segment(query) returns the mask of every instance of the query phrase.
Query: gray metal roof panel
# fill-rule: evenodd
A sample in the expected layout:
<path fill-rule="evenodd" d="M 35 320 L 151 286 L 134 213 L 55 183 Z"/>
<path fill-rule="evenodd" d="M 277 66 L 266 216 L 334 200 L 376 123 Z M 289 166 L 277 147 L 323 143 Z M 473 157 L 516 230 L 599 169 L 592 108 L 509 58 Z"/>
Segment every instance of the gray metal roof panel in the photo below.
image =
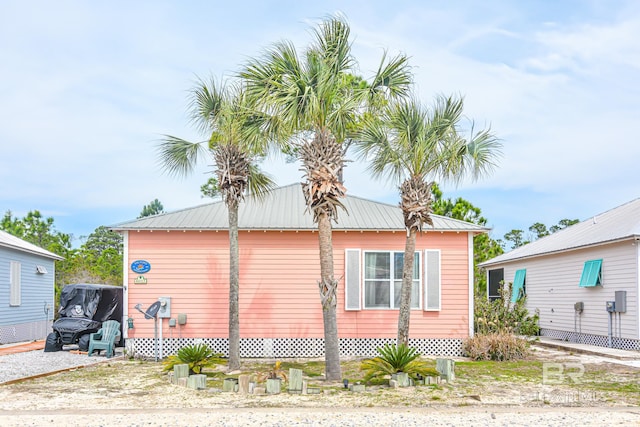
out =
<path fill-rule="evenodd" d="M 640 198 L 639 198 L 573 225 L 555 233 L 513 250 L 480 264 L 480 266 L 486 266 L 531 257 L 617 241 L 636 238 L 640 238 Z"/>
<path fill-rule="evenodd" d="M 238 219 L 239 229 L 280 230 L 315 230 L 316 226 L 313 222 L 311 213 L 307 212 L 304 197 L 299 184 L 293 184 L 275 189 L 262 200 L 249 195 L 239 207 Z M 228 228 L 228 214 L 224 202 L 218 201 L 209 204 L 121 223 L 111 226 L 112 230 L 176 229 L 181 230 L 190 229 L 199 230 Z M 405 230 L 402 213 L 399 207 L 352 196 L 348 196 L 342 201 L 347 211 L 339 209 L 337 223 L 334 223 L 333 230 Z M 434 227 L 427 226 L 424 230 L 444 231 L 487 232 L 487 228 L 455 219 L 433 215 Z"/>
<path fill-rule="evenodd" d="M 64 258 L 60 256 L 35 245 L 25 241 L 4 231 L 0 230 L 0 247 L 5 247 L 33 254 L 38 255 L 56 260 L 63 260 Z"/>

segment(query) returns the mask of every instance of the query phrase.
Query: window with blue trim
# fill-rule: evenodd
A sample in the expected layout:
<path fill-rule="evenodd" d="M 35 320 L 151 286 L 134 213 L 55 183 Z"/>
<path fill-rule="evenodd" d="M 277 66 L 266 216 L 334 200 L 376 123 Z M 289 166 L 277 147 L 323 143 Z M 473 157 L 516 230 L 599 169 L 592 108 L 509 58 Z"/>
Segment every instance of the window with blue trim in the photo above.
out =
<path fill-rule="evenodd" d="M 512 290 L 511 302 L 513 303 L 517 302 L 520 298 L 524 296 L 525 292 L 525 288 L 524 287 L 525 283 L 526 269 L 521 269 L 516 271 L 515 276 L 513 283 Z"/>
<path fill-rule="evenodd" d="M 581 287 L 592 287 L 602 285 L 601 277 L 602 259 L 586 261 L 584 265 L 582 274 L 579 285 Z"/>

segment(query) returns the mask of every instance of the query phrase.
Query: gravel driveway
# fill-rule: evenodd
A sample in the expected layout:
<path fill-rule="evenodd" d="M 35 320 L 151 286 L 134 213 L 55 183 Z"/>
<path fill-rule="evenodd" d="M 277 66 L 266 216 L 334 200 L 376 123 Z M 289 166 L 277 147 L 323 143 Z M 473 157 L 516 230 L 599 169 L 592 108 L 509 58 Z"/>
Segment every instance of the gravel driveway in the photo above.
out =
<path fill-rule="evenodd" d="M 0 356 L 0 384 L 27 377 L 41 375 L 64 370 L 86 366 L 110 360 L 103 356 L 96 355 L 89 357 L 85 354 L 75 354 L 70 351 L 76 348 L 73 346 L 68 346 L 63 351 L 53 352 L 45 352 L 42 350 L 23 352 Z M 122 348 L 116 348 L 116 357 L 122 354 Z"/>

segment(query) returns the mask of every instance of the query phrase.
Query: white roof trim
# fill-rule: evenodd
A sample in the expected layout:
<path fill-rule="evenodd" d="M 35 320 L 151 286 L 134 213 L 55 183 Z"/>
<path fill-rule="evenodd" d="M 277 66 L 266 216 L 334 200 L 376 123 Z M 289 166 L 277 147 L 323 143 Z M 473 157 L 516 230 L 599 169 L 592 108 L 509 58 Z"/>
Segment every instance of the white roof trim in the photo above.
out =
<path fill-rule="evenodd" d="M 41 256 L 52 259 L 57 260 L 63 260 L 64 258 L 58 255 L 32 244 L 23 240 L 4 231 L 0 230 L 0 247 L 4 247 L 16 250 L 23 252 Z"/>

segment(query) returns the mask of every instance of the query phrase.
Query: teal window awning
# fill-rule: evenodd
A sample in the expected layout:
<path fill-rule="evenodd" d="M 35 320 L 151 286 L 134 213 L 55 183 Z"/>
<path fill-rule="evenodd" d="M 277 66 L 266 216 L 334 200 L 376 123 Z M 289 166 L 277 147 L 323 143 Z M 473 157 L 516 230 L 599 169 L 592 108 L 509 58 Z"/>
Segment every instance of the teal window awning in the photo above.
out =
<path fill-rule="evenodd" d="M 602 258 L 597 260 L 591 260 L 585 262 L 582 274 L 579 285 L 581 287 L 591 287 L 601 285 L 601 276 Z"/>
<path fill-rule="evenodd" d="M 514 303 L 518 301 L 524 294 L 524 289 L 526 273 L 526 269 L 521 269 L 516 271 L 515 276 L 513 283 L 512 290 L 511 302 Z"/>

